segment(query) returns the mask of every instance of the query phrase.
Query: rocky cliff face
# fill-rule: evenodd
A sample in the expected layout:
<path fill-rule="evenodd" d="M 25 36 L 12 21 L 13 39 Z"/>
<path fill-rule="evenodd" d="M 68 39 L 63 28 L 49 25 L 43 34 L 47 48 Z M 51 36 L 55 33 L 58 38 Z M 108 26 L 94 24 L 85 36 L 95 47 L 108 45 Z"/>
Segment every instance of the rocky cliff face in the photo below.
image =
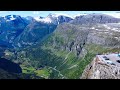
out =
<path fill-rule="evenodd" d="M 51 36 L 52 37 L 48 43 L 50 42 L 51 44 L 54 48 L 58 48 L 63 50 L 75 52 L 77 54 L 75 55 L 80 55 L 80 54 L 84 48 L 85 45 L 88 44 L 95 44 L 100 45 L 104 47 L 112 47 L 114 48 L 119 47 L 120 43 L 119 40 L 120 42 L 120 35 L 119 37 L 120 32 L 119 27 L 118 28 L 119 24 L 120 23 L 104 24 L 99 24 L 88 26 L 90 25 L 83 26 L 85 25 L 76 25 L 68 23 L 65 23 L 58 25 L 56 29 Z M 51 43 L 52 42 L 54 43 Z"/>
<path fill-rule="evenodd" d="M 116 65 L 107 64 L 101 61 L 100 62 L 97 58 L 93 58 L 95 59 L 87 66 L 86 67 L 84 71 L 83 72 L 82 77 L 81 75 L 80 79 L 120 79 L 120 67 L 114 66 Z"/>
<path fill-rule="evenodd" d="M 120 44 L 119 42 L 120 38 L 119 33 L 120 35 L 119 24 L 120 23 L 112 23 L 110 24 L 97 24 L 92 26 L 89 33 L 87 43 L 91 43 L 98 44 L 103 46 L 114 47 L 118 47 Z"/>
<path fill-rule="evenodd" d="M 58 25 L 58 26 L 51 36 L 47 38 L 49 38 L 51 39 L 46 42 L 45 43 L 51 46 L 56 49 L 59 49 L 64 50 L 69 52 L 71 52 L 69 51 L 74 52 L 78 57 L 82 51 L 82 49 L 86 43 L 87 42 L 87 38 L 90 30 L 89 31 L 89 27 L 85 27 L 80 25 L 79 27 L 79 25 L 75 25 L 67 23 L 65 23 Z"/>

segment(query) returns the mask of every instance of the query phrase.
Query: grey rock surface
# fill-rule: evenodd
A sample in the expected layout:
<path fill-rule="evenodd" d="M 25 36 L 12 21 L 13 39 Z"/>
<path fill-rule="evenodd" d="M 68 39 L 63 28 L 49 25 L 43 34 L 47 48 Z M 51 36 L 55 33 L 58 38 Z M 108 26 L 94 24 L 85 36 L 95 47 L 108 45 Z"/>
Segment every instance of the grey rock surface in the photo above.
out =
<path fill-rule="evenodd" d="M 98 61 L 95 57 L 94 60 L 87 66 L 86 67 L 82 74 L 83 75 L 79 78 L 82 79 L 120 79 L 120 67 L 115 66 L 113 65 L 107 64 L 101 61 Z"/>

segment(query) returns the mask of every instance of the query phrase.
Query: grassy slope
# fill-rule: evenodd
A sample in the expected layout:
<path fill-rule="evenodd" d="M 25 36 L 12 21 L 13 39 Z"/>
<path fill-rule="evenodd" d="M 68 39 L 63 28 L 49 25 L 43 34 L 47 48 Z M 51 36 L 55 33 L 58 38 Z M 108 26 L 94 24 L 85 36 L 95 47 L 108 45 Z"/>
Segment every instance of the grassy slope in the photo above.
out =
<path fill-rule="evenodd" d="M 43 47 L 32 48 L 32 49 L 30 52 L 28 49 L 28 54 L 26 58 L 23 59 L 24 62 L 23 63 L 21 66 L 24 74 L 34 74 L 39 77 L 42 77 L 46 79 L 52 78 L 53 79 L 65 78 L 68 79 L 76 79 L 80 77 L 82 73 L 85 68 L 93 59 L 96 55 L 97 54 L 101 54 L 111 52 L 116 52 L 120 51 L 120 49 L 118 48 L 107 48 L 99 45 L 91 44 L 85 45 L 85 47 L 83 47 L 87 50 L 87 54 L 82 58 L 77 58 L 75 54 L 73 52 L 69 52 L 64 50 L 57 49 L 50 45 L 50 43 L 48 44 L 41 46 Z M 38 69 L 42 64 L 44 68 Z M 30 63 L 29 64 L 27 63 L 26 62 L 26 61 Z M 29 60 L 31 61 L 28 61 Z"/>
<path fill-rule="evenodd" d="M 71 29 L 70 30 L 64 31 L 62 29 L 61 33 L 60 31 L 56 31 L 56 32 L 50 35 L 50 37 L 49 37 L 43 41 L 42 45 L 37 45 L 36 47 L 30 48 L 24 51 L 27 51 L 27 56 L 25 58 L 29 59 L 30 66 L 26 68 L 27 64 L 28 66 L 27 62 L 23 68 L 23 72 L 26 73 L 34 73 L 38 76 L 41 76 L 45 78 L 53 78 L 57 79 L 61 78 L 72 79 L 76 79 L 80 77 L 82 73 L 85 68 L 93 59 L 96 55 L 97 54 L 101 53 L 114 52 L 119 51 L 120 49 L 114 49 L 108 48 L 98 45 L 92 44 L 86 45 L 83 47 L 87 50 L 87 54 L 82 58 L 77 58 L 74 52 L 72 52 L 68 51 L 63 48 L 62 50 L 61 47 L 64 47 L 76 37 L 74 33 L 73 33 Z M 36 69 L 41 67 L 41 66 L 45 67 L 40 70 L 36 70 Z M 23 59 L 22 57 L 21 59 Z M 79 37 L 79 34 L 78 35 Z M 67 38 L 68 37 L 70 38 Z M 24 61 L 25 63 L 25 60 Z M 26 69 L 28 70 L 25 70 Z"/>
<path fill-rule="evenodd" d="M 76 57 L 74 53 L 73 52 L 69 52 L 62 50 L 58 50 L 51 47 L 52 46 L 48 47 L 49 46 L 45 47 L 43 45 L 42 50 L 42 52 L 40 48 L 39 49 L 37 48 L 36 50 L 34 47 L 34 52 L 29 53 L 31 61 L 32 60 L 34 59 L 35 62 L 38 61 L 41 63 L 37 66 L 41 65 L 45 65 L 48 67 L 46 68 L 47 67 L 40 69 L 42 70 L 35 70 L 35 68 L 33 65 L 34 68 L 30 67 L 24 67 L 23 70 L 24 73 L 36 73 L 37 76 L 41 76 L 45 78 L 55 78 L 57 79 L 62 78 L 66 78 L 75 79 L 79 78 L 83 71 L 86 66 L 87 65 L 88 65 L 98 52 L 99 53 L 106 53 L 106 52 L 111 50 L 112 49 L 103 48 L 102 46 L 96 45 L 86 45 L 85 47 L 88 51 L 88 52 L 85 56 L 85 57 L 80 59 Z M 35 54 L 38 53 L 38 55 Z M 43 52 L 44 50 L 44 54 Z M 40 52 L 39 50 L 40 49 Z M 53 68 L 50 68 L 51 67 Z"/>

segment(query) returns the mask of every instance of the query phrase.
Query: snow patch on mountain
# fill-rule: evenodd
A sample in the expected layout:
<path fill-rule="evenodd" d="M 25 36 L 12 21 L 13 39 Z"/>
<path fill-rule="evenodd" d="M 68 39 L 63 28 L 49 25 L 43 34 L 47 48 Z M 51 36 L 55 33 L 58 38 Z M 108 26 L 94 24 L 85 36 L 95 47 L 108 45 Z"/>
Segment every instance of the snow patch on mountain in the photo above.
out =
<path fill-rule="evenodd" d="M 40 19 L 42 18 L 38 17 L 35 17 L 34 19 L 37 21 L 39 21 L 47 23 L 51 23 L 52 22 L 51 18 L 48 17 Z"/>
<path fill-rule="evenodd" d="M 50 14 L 54 17 L 64 16 L 69 17 L 73 19 L 75 18 L 67 14 L 60 13 L 56 13 L 54 14 Z"/>
<path fill-rule="evenodd" d="M 12 15 L 7 15 L 9 16 L 5 16 L 4 19 L 7 21 L 15 20 L 16 18 Z"/>
<path fill-rule="evenodd" d="M 61 20 L 60 18 L 62 15 L 63 19 L 64 20 L 68 20 L 65 18 L 69 18 L 74 19 L 70 16 L 65 14 L 59 14 L 61 13 L 57 14 L 51 14 L 51 13 L 46 17 L 41 18 L 39 17 L 35 17 L 33 18 L 37 21 L 40 21 L 45 23 L 49 23 L 60 24 L 60 20 Z"/>

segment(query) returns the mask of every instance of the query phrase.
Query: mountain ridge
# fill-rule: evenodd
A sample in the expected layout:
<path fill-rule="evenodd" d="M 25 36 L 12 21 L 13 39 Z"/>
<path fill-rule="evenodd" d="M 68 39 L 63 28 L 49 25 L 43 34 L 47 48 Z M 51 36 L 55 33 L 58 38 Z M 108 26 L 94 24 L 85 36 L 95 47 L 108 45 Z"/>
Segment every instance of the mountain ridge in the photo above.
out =
<path fill-rule="evenodd" d="M 82 15 L 78 16 L 74 19 L 64 16 L 59 16 L 49 15 L 46 17 L 39 17 L 40 21 L 35 20 L 33 17 L 28 17 L 24 18 L 17 16 L 20 18 L 19 19 L 15 21 L 16 26 L 15 24 L 14 26 L 14 21 L 13 17 L 8 16 L 8 19 L 13 19 L 10 21 L 5 21 L 3 22 L 1 27 L 5 29 L 6 30 L 2 30 L 0 36 L 0 40 L 7 41 L 5 42 L 11 43 L 14 48 L 10 49 L 6 49 L 4 53 L 6 58 L 10 58 L 13 62 L 19 63 L 22 70 L 23 74 L 31 74 L 36 76 L 39 78 L 41 77 L 49 79 L 76 79 L 80 77 L 84 71 L 83 71 L 88 64 L 92 61 L 96 54 L 104 53 L 114 48 L 119 48 L 120 42 L 119 44 L 120 37 L 119 39 L 120 29 L 119 24 L 120 19 L 119 18 L 115 18 L 111 16 L 102 14 L 90 14 L 88 15 Z M 44 20 L 48 20 L 48 22 L 44 22 Z"/>

